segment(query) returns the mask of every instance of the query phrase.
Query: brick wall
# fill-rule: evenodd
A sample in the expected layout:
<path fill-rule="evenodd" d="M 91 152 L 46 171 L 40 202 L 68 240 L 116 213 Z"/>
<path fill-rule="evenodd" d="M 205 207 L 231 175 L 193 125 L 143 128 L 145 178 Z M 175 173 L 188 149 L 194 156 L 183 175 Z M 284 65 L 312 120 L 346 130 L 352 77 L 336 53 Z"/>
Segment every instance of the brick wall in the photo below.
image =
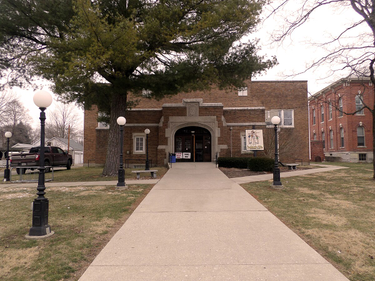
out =
<path fill-rule="evenodd" d="M 187 109 L 182 100 L 187 99 L 199 98 L 203 101 L 199 109 L 199 117 L 215 116 L 220 136 L 217 141 L 220 146 L 220 156 L 237 156 L 248 157 L 254 155 L 250 153 L 241 153 L 241 136 L 246 130 L 254 128 L 264 130 L 265 143 L 271 143 L 274 138 L 273 127 L 267 129 L 265 122 L 265 111 L 272 109 L 294 109 L 294 128 L 288 129 L 281 128 L 280 135 L 280 144 L 286 143 L 285 147 L 280 147 L 280 160 L 287 162 L 294 162 L 296 158 L 308 162 L 308 130 L 307 97 L 307 81 L 270 81 L 268 82 L 248 82 L 248 96 L 239 96 L 236 90 L 222 90 L 214 89 L 210 92 L 203 92 L 183 93 L 157 101 L 139 98 L 138 106 L 126 114 L 127 122 L 125 128 L 124 145 L 125 157 L 137 157 L 141 159 L 144 155 L 132 155 L 132 133 L 142 133 L 146 128 L 143 124 L 152 124 L 149 140 L 149 155 L 159 166 L 165 162 L 166 152 L 165 148 L 168 144 L 168 138 L 165 134 L 169 124 L 170 116 L 187 116 Z M 103 164 L 105 160 L 106 140 L 107 130 L 96 129 L 97 125 L 96 118 L 96 108 L 90 111 L 85 111 L 85 164 L 90 159 L 94 159 L 99 163 Z M 258 151 L 256 156 L 273 155 L 274 146 L 268 145 L 265 151 Z M 242 107 L 242 110 L 235 109 Z"/>
<path fill-rule="evenodd" d="M 314 141 L 314 132 L 316 135 L 316 140 L 323 141 L 321 132 L 325 132 L 325 147 L 323 150 L 326 156 L 348 157 L 352 153 L 372 152 L 373 145 L 372 142 L 372 114 L 365 108 L 364 114 L 354 114 L 356 110 L 355 101 L 356 95 L 360 92 L 363 96 L 364 103 L 370 105 L 374 104 L 373 85 L 367 81 L 352 80 L 348 81 L 342 78 L 316 94 L 309 99 L 310 117 L 310 133 L 311 141 Z M 363 127 L 365 131 L 365 146 L 358 146 L 357 139 L 357 127 Z M 343 114 L 341 115 L 338 109 L 338 100 L 342 99 L 343 109 Z M 341 139 L 341 128 L 344 133 L 344 146 L 342 146 Z M 329 115 L 329 106 L 330 102 L 332 106 L 332 119 Z M 333 145 L 331 148 L 330 131 L 332 131 L 333 137 Z M 315 110 L 315 125 L 312 118 Z M 324 121 L 322 121 L 322 107 L 324 114 Z"/>

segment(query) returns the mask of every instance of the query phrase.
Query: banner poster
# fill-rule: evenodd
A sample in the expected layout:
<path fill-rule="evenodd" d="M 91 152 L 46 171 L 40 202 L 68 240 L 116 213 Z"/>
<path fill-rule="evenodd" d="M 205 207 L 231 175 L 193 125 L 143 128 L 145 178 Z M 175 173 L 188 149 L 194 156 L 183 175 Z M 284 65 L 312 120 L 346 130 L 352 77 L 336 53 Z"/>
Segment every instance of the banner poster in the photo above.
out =
<path fill-rule="evenodd" d="M 264 150 L 263 135 L 263 131 L 261 130 L 255 130 L 251 129 L 253 130 L 246 130 L 246 150 Z"/>
<path fill-rule="evenodd" d="M 182 159 L 182 152 L 176 152 L 175 155 L 176 155 L 176 159 Z"/>

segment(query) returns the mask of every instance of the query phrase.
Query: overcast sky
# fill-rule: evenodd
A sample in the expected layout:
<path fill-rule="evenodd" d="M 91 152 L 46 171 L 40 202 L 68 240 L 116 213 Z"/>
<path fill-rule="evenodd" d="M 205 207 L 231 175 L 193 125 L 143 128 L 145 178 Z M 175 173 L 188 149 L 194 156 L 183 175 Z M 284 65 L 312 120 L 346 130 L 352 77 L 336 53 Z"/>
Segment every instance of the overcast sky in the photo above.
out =
<path fill-rule="evenodd" d="M 259 27 L 259 31 L 254 36 L 260 39 L 259 45 L 262 49 L 261 54 L 269 57 L 276 56 L 278 60 L 279 64 L 264 75 L 256 77 L 254 80 L 307 80 L 309 93 L 313 94 L 339 79 L 346 73 L 337 73 L 332 76 L 326 77 L 329 70 L 329 66 L 325 66 L 296 76 L 285 76 L 295 73 L 303 72 L 312 61 L 321 58 L 325 53 L 321 48 L 314 47 L 310 42 L 322 42 L 332 34 L 342 31 L 344 26 L 349 24 L 360 17 L 349 7 L 345 9 L 330 9 L 327 7 L 314 14 L 310 21 L 306 23 L 282 44 L 272 43 L 272 37 L 283 25 L 286 19 L 284 15 L 292 10 L 287 10 L 282 14 L 264 21 Z M 17 90 L 21 97 L 33 120 L 33 126 L 39 126 L 39 109 L 33 104 L 33 91 Z M 48 111 L 53 110 L 53 106 L 45 112 L 48 119 Z M 267 8 L 263 17 L 268 13 Z M 81 115 L 83 121 L 83 114 L 81 110 Z"/>
<path fill-rule="evenodd" d="M 316 10 L 312 15 L 309 21 L 305 23 L 294 32 L 292 36 L 287 38 L 282 44 L 273 42 L 272 37 L 283 27 L 284 23 L 292 18 L 295 12 L 287 7 L 283 12 L 273 17 L 266 20 L 259 26 L 259 31 L 255 34 L 260 40 L 260 44 L 262 48 L 262 53 L 268 56 L 276 55 L 279 64 L 264 75 L 256 77 L 256 80 L 308 80 L 308 85 L 309 93 L 313 94 L 348 74 L 347 71 L 337 72 L 331 76 L 330 70 L 332 65 L 325 65 L 302 74 L 292 77 L 285 77 L 285 75 L 303 72 L 311 62 L 320 58 L 327 54 L 327 50 L 317 46 L 316 43 L 325 42 L 333 36 L 342 32 L 345 28 L 361 18 L 350 6 L 345 7 L 339 6 L 332 7 L 329 6 Z M 346 42 L 358 39 L 358 32 L 369 32 L 369 28 L 364 24 L 361 29 L 354 30 L 352 39 L 348 37 Z M 269 14 L 270 7 L 268 5 L 263 14 L 264 17 Z M 272 1 L 272 5 L 276 5 L 275 1 Z M 295 9 L 294 4 L 291 9 Z M 290 3 L 296 3 L 297 0 Z"/>

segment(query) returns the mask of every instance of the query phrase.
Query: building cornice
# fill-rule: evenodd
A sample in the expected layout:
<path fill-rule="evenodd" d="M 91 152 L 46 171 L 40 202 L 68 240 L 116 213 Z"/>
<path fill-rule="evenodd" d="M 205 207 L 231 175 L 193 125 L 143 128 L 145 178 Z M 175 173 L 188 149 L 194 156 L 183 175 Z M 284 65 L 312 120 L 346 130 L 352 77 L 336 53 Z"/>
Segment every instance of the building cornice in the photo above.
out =
<path fill-rule="evenodd" d="M 342 78 L 336 81 L 319 91 L 312 95 L 308 98 L 309 101 L 317 98 L 325 94 L 329 91 L 337 87 L 346 83 L 361 83 L 365 82 L 367 83 L 371 83 L 371 81 L 369 77 L 345 77 L 347 78 Z"/>
<path fill-rule="evenodd" d="M 227 110 L 263 110 L 266 108 L 264 107 L 225 107 L 222 109 Z"/>

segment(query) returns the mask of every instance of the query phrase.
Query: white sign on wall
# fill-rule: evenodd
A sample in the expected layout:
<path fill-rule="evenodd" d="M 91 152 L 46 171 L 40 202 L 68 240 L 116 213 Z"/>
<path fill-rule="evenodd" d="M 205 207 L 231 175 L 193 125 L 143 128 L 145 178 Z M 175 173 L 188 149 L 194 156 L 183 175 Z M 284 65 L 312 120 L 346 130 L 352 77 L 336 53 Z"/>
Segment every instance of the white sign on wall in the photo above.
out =
<path fill-rule="evenodd" d="M 264 150 L 263 135 L 263 131 L 261 130 L 255 130 L 251 129 L 253 130 L 246 130 L 246 149 L 249 150 Z"/>
<path fill-rule="evenodd" d="M 184 152 L 182 158 L 185 159 L 190 159 L 191 157 L 191 153 Z"/>

